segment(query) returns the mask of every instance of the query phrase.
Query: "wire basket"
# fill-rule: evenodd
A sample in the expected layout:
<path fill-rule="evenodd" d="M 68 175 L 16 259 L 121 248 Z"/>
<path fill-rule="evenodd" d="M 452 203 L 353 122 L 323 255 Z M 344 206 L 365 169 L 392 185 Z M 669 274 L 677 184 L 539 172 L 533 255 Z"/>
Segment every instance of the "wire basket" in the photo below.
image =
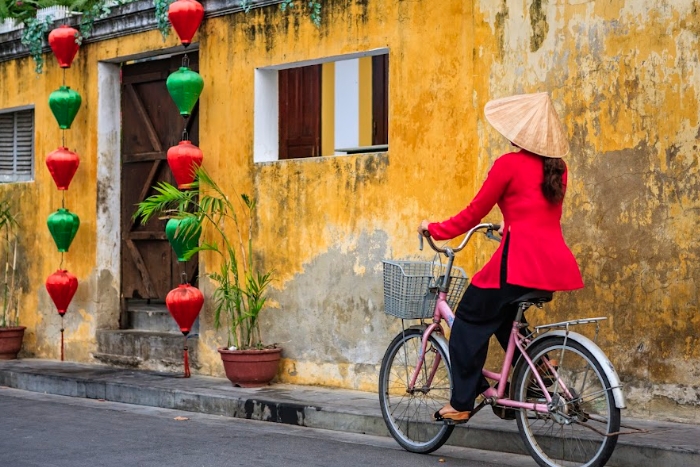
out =
<path fill-rule="evenodd" d="M 385 313 L 403 319 L 420 319 L 433 317 L 437 295 L 428 289 L 435 284 L 437 278 L 444 276 L 446 267 L 439 263 L 415 261 L 403 261 L 383 260 L 383 268 Z M 447 295 L 447 302 L 453 311 L 463 293 L 468 279 L 463 269 L 452 266 L 450 286 Z"/>

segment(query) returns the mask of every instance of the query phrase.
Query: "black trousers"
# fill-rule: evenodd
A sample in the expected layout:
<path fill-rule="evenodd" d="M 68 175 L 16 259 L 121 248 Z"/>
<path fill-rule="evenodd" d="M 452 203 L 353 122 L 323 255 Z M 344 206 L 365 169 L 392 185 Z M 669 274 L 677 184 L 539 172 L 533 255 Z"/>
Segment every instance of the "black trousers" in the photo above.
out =
<path fill-rule="evenodd" d="M 490 339 L 494 334 L 502 347 L 506 349 L 512 328 L 512 324 L 517 312 L 517 305 L 511 302 L 534 289 L 506 284 L 508 241 L 506 235 L 501 266 L 501 287 L 497 289 L 484 289 L 470 284 L 464 294 L 457 308 L 456 315 L 452 328 L 449 343 L 452 376 L 454 385 L 451 400 L 452 407 L 459 411 L 472 411 L 476 397 L 489 387 L 489 383 L 483 376 L 481 372 L 486 361 Z"/>

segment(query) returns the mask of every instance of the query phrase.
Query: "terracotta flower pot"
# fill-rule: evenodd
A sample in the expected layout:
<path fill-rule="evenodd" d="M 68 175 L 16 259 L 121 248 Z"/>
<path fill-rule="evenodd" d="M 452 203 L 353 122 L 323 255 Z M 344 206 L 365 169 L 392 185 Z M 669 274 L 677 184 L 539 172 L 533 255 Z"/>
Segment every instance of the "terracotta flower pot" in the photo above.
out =
<path fill-rule="evenodd" d="M 227 378 L 229 379 L 234 386 L 244 387 L 248 388 L 253 387 L 261 387 L 269 384 L 272 379 L 276 376 L 281 355 L 282 348 L 278 348 L 255 350 L 229 350 L 221 348 L 218 350 L 221 356 Z"/>
<path fill-rule="evenodd" d="M 7 360 L 16 359 L 18 354 L 21 349 L 24 334 L 26 327 L 22 326 L 18 326 L 16 327 L 8 327 L 0 328 L 0 360 Z"/>

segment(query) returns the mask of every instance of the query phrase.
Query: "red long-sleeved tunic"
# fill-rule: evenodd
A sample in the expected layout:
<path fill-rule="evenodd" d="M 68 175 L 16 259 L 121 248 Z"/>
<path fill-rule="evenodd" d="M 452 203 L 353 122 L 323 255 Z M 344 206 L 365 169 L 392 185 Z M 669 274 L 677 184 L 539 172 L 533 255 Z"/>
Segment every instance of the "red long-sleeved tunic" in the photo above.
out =
<path fill-rule="evenodd" d="M 543 168 L 543 157 L 522 150 L 504 155 L 496 160 L 480 190 L 469 205 L 454 217 L 442 222 L 429 224 L 429 232 L 437 240 L 450 239 L 464 233 L 476 225 L 497 203 L 504 217 L 504 231 L 509 237 L 509 250 L 507 258 L 507 283 L 515 285 L 550 291 L 563 291 L 583 288 L 583 282 L 577 262 L 564 240 L 560 223 L 563 203 L 550 203 L 544 197 L 541 187 L 544 179 Z M 503 241 L 489 261 L 471 280 L 474 285 L 483 288 L 500 288 L 500 271 Z M 567 175 L 565 171 L 563 179 L 566 188 Z"/>

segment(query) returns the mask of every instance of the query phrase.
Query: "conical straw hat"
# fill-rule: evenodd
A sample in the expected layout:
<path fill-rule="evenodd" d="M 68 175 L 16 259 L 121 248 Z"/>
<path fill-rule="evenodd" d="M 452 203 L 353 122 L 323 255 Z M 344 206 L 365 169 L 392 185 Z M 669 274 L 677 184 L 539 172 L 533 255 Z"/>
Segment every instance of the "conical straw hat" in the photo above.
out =
<path fill-rule="evenodd" d="M 548 93 L 543 92 L 539 93 L 516 95 L 490 101 L 485 105 L 485 117 L 494 128 L 514 144 L 528 151 L 542 156 L 554 158 L 563 158 L 569 151 L 569 147 L 563 127 L 557 115 Z"/>

